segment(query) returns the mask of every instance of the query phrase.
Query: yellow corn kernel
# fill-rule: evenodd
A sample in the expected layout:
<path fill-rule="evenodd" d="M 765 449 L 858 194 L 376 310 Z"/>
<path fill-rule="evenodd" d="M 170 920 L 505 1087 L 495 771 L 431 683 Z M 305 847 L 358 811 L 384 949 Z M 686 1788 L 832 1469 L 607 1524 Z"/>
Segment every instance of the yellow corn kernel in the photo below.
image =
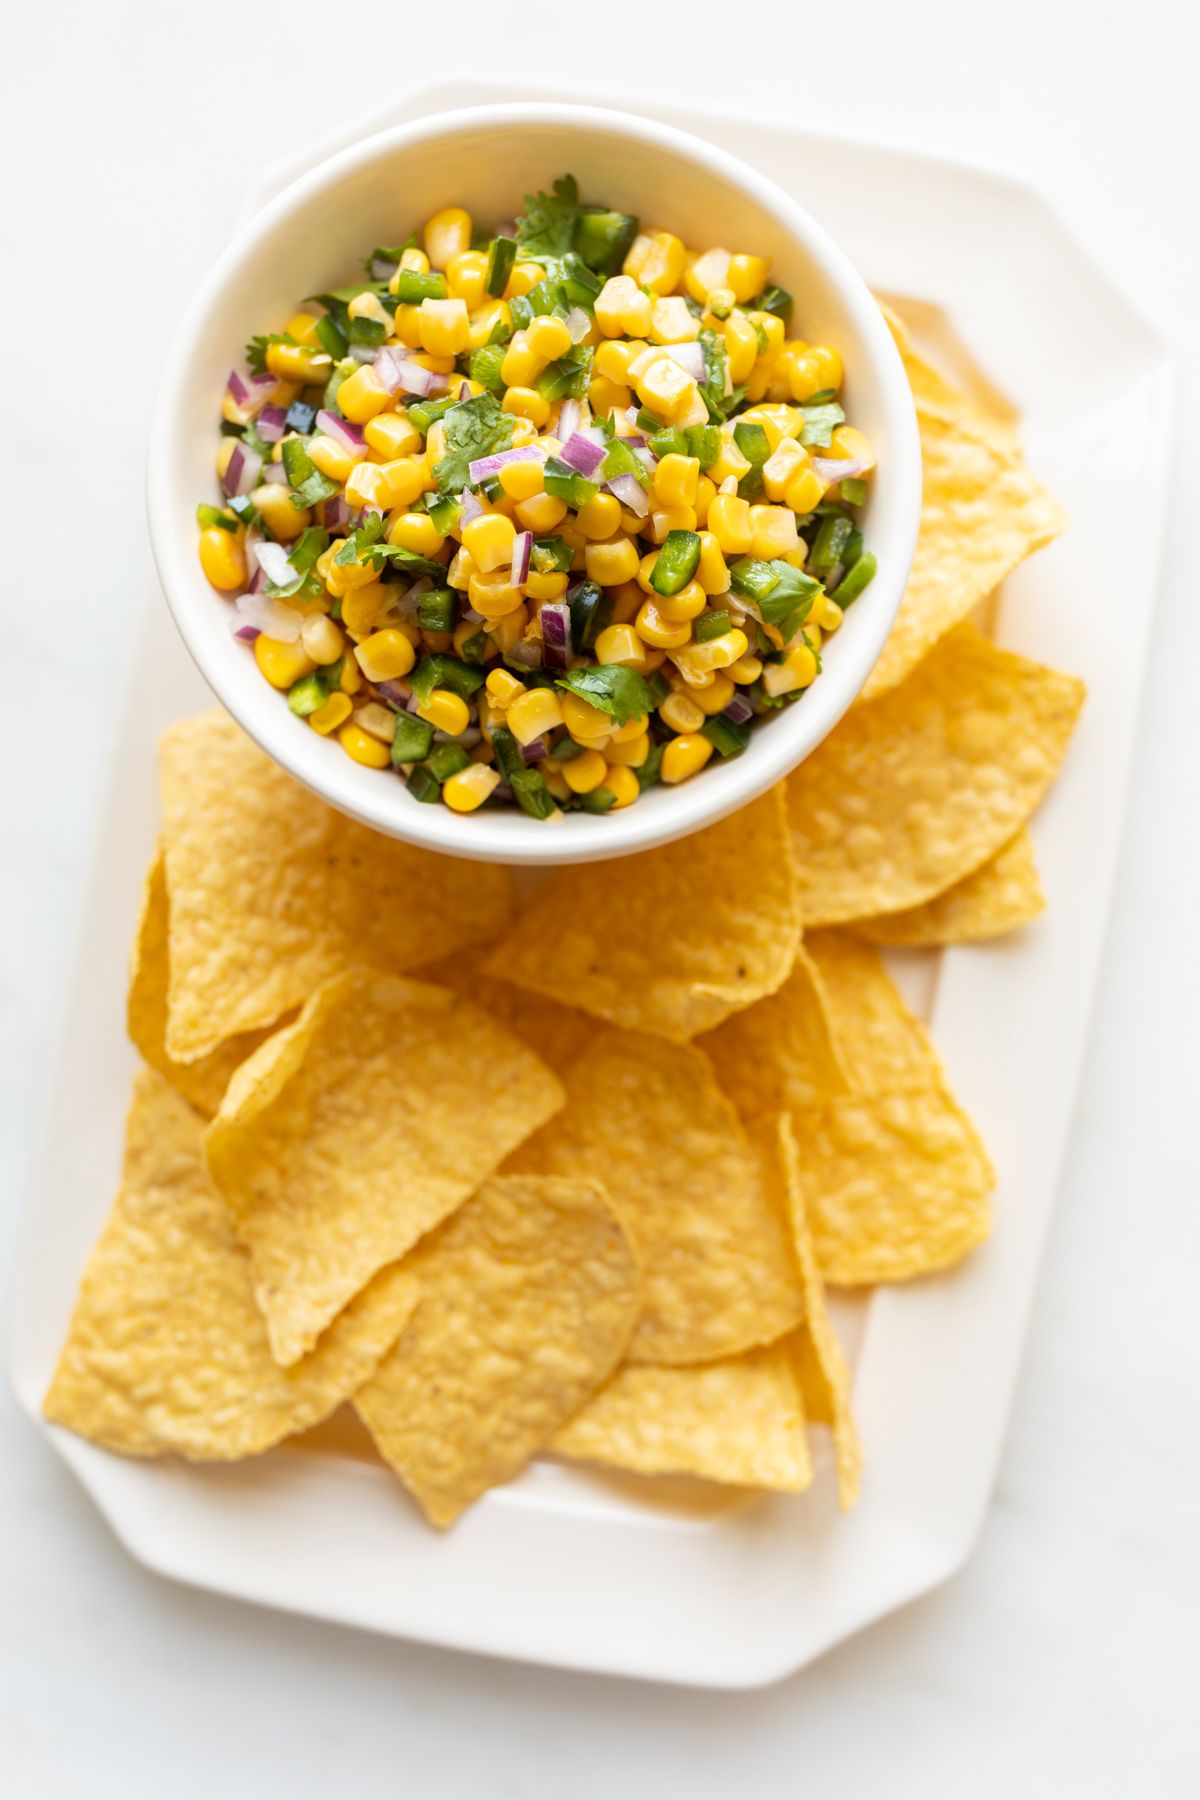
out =
<path fill-rule="evenodd" d="M 199 557 L 204 574 L 211 584 L 222 593 L 245 588 L 247 577 L 247 563 L 240 535 L 217 527 L 212 527 L 201 531 L 199 539 Z"/>
<path fill-rule="evenodd" d="M 707 529 L 699 533 L 701 546 L 695 581 L 705 596 L 727 593 L 729 587 L 729 572 L 719 540 L 713 530 Z"/>
<path fill-rule="evenodd" d="M 671 530 L 694 530 L 697 522 L 694 508 L 686 505 L 677 505 L 669 508 L 655 508 L 650 515 L 650 535 L 655 543 L 662 544 Z"/>
<path fill-rule="evenodd" d="M 570 736 L 577 742 L 589 746 L 608 741 L 613 734 L 614 726 L 611 717 L 573 693 L 565 692 L 561 701 L 564 722 Z"/>
<path fill-rule="evenodd" d="M 344 724 L 337 732 L 338 741 L 352 760 L 364 766 L 380 769 L 387 767 L 390 761 L 390 751 L 388 746 L 364 730 L 351 720 Z"/>
<path fill-rule="evenodd" d="M 519 696 L 510 703 L 507 710 L 506 723 L 520 744 L 527 745 L 546 733 L 559 727 L 564 723 L 563 714 L 558 693 L 553 688 L 537 687 Z"/>
<path fill-rule="evenodd" d="M 593 540 L 607 539 L 617 530 L 620 522 L 621 508 L 616 497 L 608 493 L 599 493 L 579 510 L 576 517 L 576 528 L 585 538 Z"/>
<path fill-rule="evenodd" d="M 657 561 L 658 551 L 650 551 L 641 557 L 635 579 L 637 583 L 646 594 L 656 597 L 656 591 L 653 586 L 652 577 Z M 639 608 L 641 603 L 639 599 Z"/>
<path fill-rule="evenodd" d="M 526 500 L 518 502 L 515 509 L 518 522 L 537 536 L 552 532 L 566 516 L 568 510 L 567 505 L 561 498 L 543 493 L 536 493 Z"/>
<path fill-rule="evenodd" d="M 338 685 L 341 692 L 348 696 L 356 695 L 361 689 L 363 682 L 363 678 L 357 664 L 352 657 L 346 657 L 342 664 L 341 678 Z"/>
<path fill-rule="evenodd" d="M 812 467 L 806 465 L 798 468 L 789 481 L 784 496 L 786 504 L 791 511 L 803 515 L 812 511 L 819 503 L 825 493 L 825 485 Z"/>
<path fill-rule="evenodd" d="M 690 621 L 672 622 L 663 616 L 654 600 L 646 599 L 639 610 L 634 625 L 637 635 L 645 642 L 659 648 L 676 649 L 688 644 L 692 637 L 692 627 Z"/>
<path fill-rule="evenodd" d="M 538 429 L 532 421 L 523 417 L 514 415 L 512 433 L 512 447 L 524 447 L 538 442 L 539 436 Z"/>
<path fill-rule="evenodd" d="M 368 460 L 355 464 L 345 479 L 345 499 L 352 508 L 371 508 L 385 511 L 387 504 L 384 495 L 385 484 L 382 473 L 383 465 Z"/>
<path fill-rule="evenodd" d="M 648 732 L 644 731 L 621 743 L 615 738 L 609 742 L 605 752 L 610 769 L 614 765 L 632 770 L 641 767 L 646 761 L 650 748 L 650 740 Z"/>
<path fill-rule="evenodd" d="M 785 500 L 788 486 L 793 477 L 808 465 L 808 453 L 795 438 L 783 437 L 762 466 L 762 474 L 764 491 L 769 501 L 778 502 Z"/>
<path fill-rule="evenodd" d="M 322 350 L 305 345 L 291 345 L 281 342 L 268 345 L 265 357 L 267 369 L 281 380 L 298 383 L 302 385 L 322 384 L 328 380 L 332 367 L 332 358 Z"/>
<path fill-rule="evenodd" d="M 709 507 L 717 492 L 716 485 L 707 474 L 702 472 L 698 480 L 696 497 L 693 503 L 698 525 L 702 527 L 707 525 Z"/>
<path fill-rule="evenodd" d="M 449 297 L 462 299 L 468 307 L 472 309 L 481 305 L 485 297 L 485 284 L 487 264 L 487 254 L 469 249 L 450 259 L 445 270 L 447 288 Z"/>
<path fill-rule="evenodd" d="M 749 552 L 754 541 L 754 532 L 749 503 L 735 494 L 718 494 L 711 502 L 708 519 L 709 532 L 714 537 L 721 552 L 727 555 L 741 555 Z"/>
<path fill-rule="evenodd" d="M 630 537 L 622 536 L 607 542 L 588 544 L 585 551 L 585 565 L 588 578 L 603 587 L 616 586 L 634 578 L 638 571 L 640 559 L 636 542 Z"/>
<path fill-rule="evenodd" d="M 729 666 L 727 672 L 731 680 L 738 685 L 750 685 L 757 681 L 763 672 L 764 664 L 759 656 L 752 654 L 748 654 Z"/>
<path fill-rule="evenodd" d="M 376 579 L 347 593 L 342 600 L 342 621 L 352 637 L 362 639 L 370 634 L 377 620 L 389 604 L 388 589 Z"/>
<path fill-rule="evenodd" d="M 407 248 L 402 252 L 399 263 L 399 268 L 407 271 L 419 273 L 430 273 L 430 261 L 424 251 L 414 246 Z"/>
<path fill-rule="evenodd" d="M 840 353 L 833 346 L 821 345 L 810 345 L 807 354 L 815 365 L 819 384 L 817 391 L 829 389 L 836 391 L 841 388 L 844 378 L 844 368 Z"/>
<path fill-rule="evenodd" d="M 485 573 L 511 565 L 515 533 L 512 521 L 498 513 L 486 513 L 472 519 L 462 530 L 462 547 L 472 558 L 478 570 Z"/>
<path fill-rule="evenodd" d="M 753 532 L 752 555 L 767 560 L 784 557 L 797 548 L 799 542 L 794 513 L 787 506 L 751 505 L 750 516 Z"/>
<path fill-rule="evenodd" d="M 359 643 L 355 652 L 356 659 L 365 677 L 373 683 L 395 680 L 408 674 L 415 664 L 415 652 L 412 644 L 404 633 L 394 628 L 388 628 L 376 632 Z"/>
<path fill-rule="evenodd" d="M 761 294 L 766 284 L 770 269 L 770 258 L 745 254 L 734 254 L 730 259 L 728 271 L 728 284 L 738 301 L 744 303 Z"/>
<path fill-rule="evenodd" d="M 722 427 L 721 447 L 717 458 L 708 470 L 708 474 L 715 484 L 719 485 L 732 478 L 739 481 L 748 473 L 751 465 L 738 447 L 730 432 Z"/>
<path fill-rule="evenodd" d="M 850 459 L 864 462 L 870 467 L 874 467 L 875 457 L 868 440 L 863 433 L 848 425 L 840 425 L 833 432 L 829 449 L 823 453 L 827 456 L 839 459 Z"/>
<path fill-rule="evenodd" d="M 358 461 L 358 453 L 345 447 L 338 441 L 324 434 L 318 434 L 311 438 L 308 445 L 308 453 L 319 471 L 333 481 L 344 483 Z"/>
<path fill-rule="evenodd" d="M 655 300 L 652 306 L 651 322 L 647 335 L 653 343 L 663 345 L 679 344 L 695 340 L 699 336 L 700 322 L 690 311 L 683 296 L 672 296 Z"/>
<path fill-rule="evenodd" d="M 356 708 L 353 716 L 355 725 L 361 730 L 390 747 L 393 740 L 395 727 L 395 713 L 388 708 L 376 702 L 369 702 Z"/>
<path fill-rule="evenodd" d="M 251 491 L 249 498 L 260 514 L 267 527 L 274 536 L 285 541 L 291 541 L 313 522 L 311 509 L 298 509 L 293 506 L 287 487 L 281 484 L 265 484 Z"/>
<path fill-rule="evenodd" d="M 571 348 L 572 342 L 570 331 L 564 320 L 551 315 L 540 315 L 533 318 L 526 330 L 525 335 L 528 346 L 541 360 L 543 366 L 561 357 Z"/>
<path fill-rule="evenodd" d="M 344 416 L 352 422 L 363 425 L 389 406 L 392 397 L 383 386 L 370 364 L 364 364 L 340 384 L 337 393 L 337 403 Z"/>
<path fill-rule="evenodd" d="M 364 427 L 364 436 L 369 448 L 386 461 L 419 454 L 424 446 L 421 435 L 405 415 L 394 412 L 384 412 L 369 420 Z"/>
<path fill-rule="evenodd" d="M 632 393 L 629 387 L 597 374 L 589 383 L 587 397 L 593 412 L 598 418 L 626 408 L 632 403 Z"/>
<path fill-rule="evenodd" d="M 532 387 L 513 386 L 508 388 L 501 403 L 503 411 L 526 419 L 539 428 L 545 425 L 549 417 L 550 403 Z"/>
<path fill-rule="evenodd" d="M 728 667 L 747 653 L 749 646 L 745 635 L 739 628 L 733 628 L 720 636 L 701 643 L 692 643 L 672 652 L 672 660 L 689 685 L 695 685 L 695 678 L 699 676 L 708 677 L 714 671 Z M 699 684 L 706 687 L 711 684 L 706 680 Z"/>
<path fill-rule="evenodd" d="M 595 655 L 600 664 L 640 664 L 644 654 L 644 644 L 630 625 L 610 625 L 598 634 L 595 643 Z"/>
<path fill-rule="evenodd" d="M 506 388 L 529 386 L 545 366 L 546 359 L 538 356 L 529 342 L 527 332 L 522 330 L 515 333 L 506 347 L 500 370 L 501 379 Z"/>
<path fill-rule="evenodd" d="M 658 707 L 659 717 L 676 732 L 684 734 L 700 731 L 706 715 L 687 692 L 677 691 L 670 694 Z"/>
<path fill-rule="evenodd" d="M 318 666 L 326 666 L 337 661 L 345 650 L 345 636 L 336 623 L 325 614 L 313 613 L 304 618 L 301 631 L 301 638 L 305 651 Z"/>
<path fill-rule="evenodd" d="M 722 248 L 714 247 L 696 258 L 685 273 L 685 285 L 692 298 L 702 303 L 706 302 L 715 289 L 718 293 L 728 287 L 728 277 L 730 253 Z"/>
<path fill-rule="evenodd" d="M 699 458 L 669 452 L 658 463 L 653 474 L 653 494 L 660 506 L 668 508 L 680 505 L 692 505 L 695 501 L 700 470 Z"/>
<path fill-rule="evenodd" d="M 802 354 L 791 355 L 786 349 L 775 366 L 784 368 L 788 382 L 791 398 L 798 403 L 806 402 L 816 394 L 831 389 L 835 391 L 841 386 L 842 372 L 841 360 L 837 352 L 828 347 L 814 346 Z"/>
<path fill-rule="evenodd" d="M 769 663 L 764 667 L 762 679 L 764 690 L 773 698 L 811 685 L 818 672 L 816 656 L 807 644 L 800 644 L 789 650 L 781 663 Z"/>
<path fill-rule="evenodd" d="M 540 602 L 556 601 L 562 598 L 570 584 L 568 575 L 560 572 L 542 573 L 531 569 L 522 585 L 524 592 L 528 599 Z"/>
<path fill-rule="evenodd" d="M 783 349 L 786 337 L 786 328 L 783 320 L 774 314 L 759 310 L 751 310 L 746 315 L 750 321 L 767 339 L 767 348 L 759 353 L 762 365 L 769 366 Z"/>
<path fill-rule="evenodd" d="M 600 344 L 595 351 L 593 366 L 595 373 L 619 384 L 626 384 L 630 365 L 647 346 L 638 340 L 610 338 Z"/>
<path fill-rule="evenodd" d="M 420 348 L 420 304 L 402 303 L 396 307 L 394 317 L 394 329 L 396 338 L 407 348 L 415 351 Z"/>
<path fill-rule="evenodd" d="M 488 643 L 499 653 L 507 654 L 526 636 L 529 619 L 528 607 L 522 601 L 517 607 L 487 626 Z"/>
<path fill-rule="evenodd" d="M 574 793 L 583 794 L 593 791 L 604 783 L 607 767 L 605 757 L 596 748 L 588 748 L 580 755 L 571 759 L 562 765 L 562 775 L 568 786 Z"/>
<path fill-rule="evenodd" d="M 644 591 L 636 578 L 607 590 L 611 604 L 611 624 L 631 624 L 642 603 Z"/>
<path fill-rule="evenodd" d="M 418 715 L 452 737 L 459 736 L 469 726 L 470 714 L 466 701 L 448 689 L 434 688 L 430 693 L 428 700 L 418 705 Z"/>
<path fill-rule="evenodd" d="M 636 714 L 613 732 L 611 740 L 612 744 L 626 744 L 643 734 L 647 730 L 649 722 L 648 714 Z"/>
<path fill-rule="evenodd" d="M 668 741 L 664 749 L 660 767 L 661 779 L 665 784 L 674 785 L 690 778 L 703 769 L 713 753 L 713 744 L 700 733 L 684 733 Z"/>
<path fill-rule="evenodd" d="M 692 620 L 705 610 L 707 599 L 706 591 L 698 580 L 694 578 L 674 596 L 660 596 L 652 591 L 651 599 L 662 619 L 674 624 Z"/>
<path fill-rule="evenodd" d="M 447 779 L 442 788 L 442 798 L 449 808 L 459 814 L 470 813 L 482 806 L 500 784 L 500 772 L 494 767 L 481 762 L 473 762 Z"/>
<path fill-rule="evenodd" d="M 690 689 L 690 693 L 700 711 L 707 716 L 713 716 L 723 711 L 733 697 L 735 690 L 734 683 L 725 671 L 713 671 L 707 685 Z"/>
<path fill-rule="evenodd" d="M 641 286 L 658 295 L 669 295 L 678 287 L 683 276 L 686 258 L 685 248 L 681 240 L 670 232 L 660 231 L 650 234 L 639 234 L 632 244 L 623 264 L 623 273 L 634 278 Z"/>
<path fill-rule="evenodd" d="M 390 521 L 387 533 L 388 542 L 408 549 L 424 557 L 433 557 L 444 546 L 445 538 L 438 530 L 428 513 L 400 513 Z"/>
<path fill-rule="evenodd" d="M 500 485 L 506 496 L 517 502 L 525 501 L 542 492 L 544 484 L 544 466 L 540 461 L 533 460 L 526 462 L 515 462 L 503 465 L 499 474 Z"/>
<path fill-rule="evenodd" d="M 497 324 L 508 328 L 511 324 L 511 315 L 507 305 L 503 300 L 494 299 L 486 302 L 470 314 L 470 349 L 476 350 L 484 347 L 489 342 Z"/>
<path fill-rule="evenodd" d="M 636 378 L 637 393 L 645 406 L 669 420 L 695 390 L 695 382 L 670 356 L 661 355 L 652 359 Z"/>
<path fill-rule="evenodd" d="M 254 642 L 253 649 L 258 667 L 268 682 L 277 689 L 286 690 L 296 681 L 313 672 L 316 666 L 305 650 L 301 639 L 289 644 L 262 633 Z"/>
<path fill-rule="evenodd" d="M 525 686 L 506 670 L 500 669 L 491 671 L 486 679 L 486 691 L 493 704 L 502 711 L 527 692 Z"/>
<path fill-rule="evenodd" d="M 422 231 L 423 246 L 432 268 L 446 270 L 453 259 L 469 250 L 473 227 L 470 214 L 460 207 L 450 207 L 438 211 L 427 220 Z"/>
<path fill-rule="evenodd" d="M 380 504 L 384 510 L 409 507 L 429 486 L 429 474 L 424 457 L 402 456 L 380 465 Z"/>
<path fill-rule="evenodd" d="M 386 311 L 377 295 L 369 291 L 363 291 L 353 297 L 348 303 L 347 312 L 350 319 L 365 319 L 376 325 L 382 325 L 390 332 L 393 322 L 392 314 Z"/>
<path fill-rule="evenodd" d="M 308 725 L 320 735 L 327 736 L 344 724 L 352 712 L 352 702 L 348 695 L 343 692 L 335 692 L 326 700 L 324 704 L 308 716 Z"/>
<path fill-rule="evenodd" d="M 640 337 L 649 329 L 652 304 L 650 296 L 641 290 L 636 280 L 627 273 L 608 279 L 596 299 L 595 318 L 599 328 L 608 338 L 623 335 L 630 337 Z"/>
<path fill-rule="evenodd" d="M 813 623 L 827 634 L 838 629 L 844 618 L 843 608 L 830 596 L 823 594 L 819 596 L 820 606 L 813 609 L 817 615 Z"/>
<path fill-rule="evenodd" d="M 294 338 L 299 344 L 311 347 L 319 344 L 316 329 L 318 321 L 316 316 L 303 312 L 297 312 L 288 321 L 284 329 L 286 334 Z"/>
<path fill-rule="evenodd" d="M 508 301 L 525 295 L 544 278 L 545 271 L 540 264 L 531 262 L 517 262 L 513 268 L 505 288 L 504 299 Z"/>
<path fill-rule="evenodd" d="M 728 359 L 728 373 L 732 383 L 739 384 L 746 380 L 753 368 L 758 355 L 759 345 L 758 337 L 754 327 L 743 313 L 735 309 L 725 322 L 724 333 Z"/>
<path fill-rule="evenodd" d="M 632 768 L 610 765 L 606 767 L 605 776 L 601 785 L 607 787 L 614 795 L 613 811 L 626 806 L 638 799 L 641 791 L 639 782 Z"/>
<path fill-rule="evenodd" d="M 467 303 L 462 298 L 450 297 L 445 299 L 426 298 L 420 303 L 418 321 L 422 349 L 433 356 L 453 358 L 469 349 L 470 325 Z"/>
<path fill-rule="evenodd" d="M 511 582 L 511 570 L 497 570 L 489 573 L 478 571 L 471 574 L 468 584 L 468 596 L 471 606 L 487 620 L 497 621 L 514 612 L 524 604 L 522 590 Z"/>
<path fill-rule="evenodd" d="M 230 437 L 222 439 L 219 445 L 215 462 L 215 466 L 218 479 L 223 482 L 235 449 L 238 443 L 237 439 Z"/>

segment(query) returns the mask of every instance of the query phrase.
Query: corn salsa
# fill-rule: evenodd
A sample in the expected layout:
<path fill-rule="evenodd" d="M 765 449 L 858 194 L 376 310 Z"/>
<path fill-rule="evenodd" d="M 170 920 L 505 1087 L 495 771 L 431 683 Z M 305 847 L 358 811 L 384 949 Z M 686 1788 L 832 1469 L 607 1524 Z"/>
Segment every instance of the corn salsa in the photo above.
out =
<path fill-rule="evenodd" d="M 715 247 L 693 252 L 674 233 L 580 198 L 569 175 L 526 201 L 523 215 L 481 233 L 463 208 L 445 208 L 404 243 L 371 251 L 361 281 L 307 299 L 282 330 L 254 338 L 225 392 L 217 467 L 223 501 L 198 507 L 200 563 L 209 582 L 232 602 L 234 633 L 301 722 L 368 767 L 399 773 L 416 802 L 442 802 L 461 814 L 506 804 L 544 821 L 574 809 L 600 814 L 633 804 L 648 787 L 691 780 L 712 760 L 741 755 L 758 720 L 799 700 L 821 674 L 821 644 L 876 572 L 859 524 L 875 460 L 839 403 L 844 371 L 837 347 L 790 336 L 793 302 L 761 255 Z"/>

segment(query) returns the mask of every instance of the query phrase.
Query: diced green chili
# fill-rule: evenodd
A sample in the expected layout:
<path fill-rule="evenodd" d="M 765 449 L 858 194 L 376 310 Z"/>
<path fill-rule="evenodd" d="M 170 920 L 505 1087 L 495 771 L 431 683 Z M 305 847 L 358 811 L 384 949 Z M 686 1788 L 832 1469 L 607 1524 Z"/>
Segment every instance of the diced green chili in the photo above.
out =
<path fill-rule="evenodd" d="M 718 610 L 699 614 L 694 621 L 693 629 L 695 642 L 705 642 L 723 635 L 731 629 L 731 619 L 728 610 Z"/>
<path fill-rule="evenodd" d="M 844 609 L 854 602 L 869 584 L 876 573 L 877 561 L 873 553 L 865 551 L 829 596 Z"/>
<path fill-rule="evenodd" d="M 298 680 L 289 688 L 287 697 L 290 709 L 300 717 L 308 717 L 324 705 L 329 696 L 326 682 L 319 673 L 314 672 Z"/>
<path fill-rule="evenodd" d="M 466 750 L 458 743 L 451 742 L 436 746 L 425 760 L 425 765 L 436 780 L 442 783 L 468 766 L 470 762 L 470 758 Z"/>
<path fill-rule="evenodd" d="M 427 591 L 418 598 L 418 623 L 423 631 L 448 633 L 453 631 L 457 615 L 457 594 L 450 588 L 440 588 Z"/>
<path fill-rule="evenodd" d="M 557 804 L 541 772 L 533 766 L 519 770 L 509 777 L 509 784 L 520 808 L 532 817 L 542 820 L 549 818 L 557 809 Z"/>
<path fill-rule="evenodd" d="M 808 557 L 808 567 L 817 575 L 824 576 L 840 561 L 854 529 L 851 521 L 842 514 L 830 514 L 824 518 Z"/>
<path fill-rule="evenodd" d="M 395 719 L 391 755 L 393 766 L 399 768 L 402 764 L 422 762 L 428 755 L 433 742 L 434 730 L 432 724 L 409 712 L 398 712 Z"/>
<path fill-rule="evenodd" d="M 489 247 L 484 286 L 487 294 L 500 299 L 503 295 L 516 258 L 516 243 L 514 239 L 499 235 L 492 240 Z"/>
<path fill-rule="evenodd" d="M 595 582 L 585 581 L 579 585 L 570 603 L 571 643 L 577 654 L 593 650 L 597 636 L 610 622 L 613 604 L 611 590 L 601 588 Z"/>
<path fill-rule="evenodd" d="M 427 298 L 438 300 L 446 298 L 447 290 L 445 275 L 432 271 L 425 273 L 401 268 L 396 273 L 391 296 L 396 304 L 418 305 Z"/>
<path fill-rule="evenodd" d="M 722 757 L 736 756 L 746 748 L 750 740 L 751 730 L 749 723 L 738 725 L 720 713 L 706 719 L 701 729 L 702 735 L 709 740 Z"/>
<path fill-rule="evenodd" d="M 702 541 L 696 532 L 676 529 L 669 531 L 650 576 L 651 587 L 661 596 L 670 597 L 679 593 L 692 580 L 699 562 Z"/>
<path fill-rule="evenodd" d="M 441 796 L 441 785 L 422 762 L 413 768 L 407 779 L 407 790 L 417 801 L 427 803 L 439 801 Z"/>
<path fill-rule="evenodd" d="M 684 433 L 688 455 L 698 459 L 702 470 L 706 470 L 719 458 L 721 447 L 721 434 L 719 428 L 710 424 L 688 426 Z"/>

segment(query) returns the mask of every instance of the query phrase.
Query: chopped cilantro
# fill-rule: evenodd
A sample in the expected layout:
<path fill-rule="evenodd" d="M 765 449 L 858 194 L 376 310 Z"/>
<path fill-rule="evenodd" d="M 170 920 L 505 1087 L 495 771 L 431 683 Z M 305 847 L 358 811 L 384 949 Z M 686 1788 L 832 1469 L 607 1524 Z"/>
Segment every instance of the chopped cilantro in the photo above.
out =
<path fill-rule="evenodd" d="M 511 448 L 514 422 L 512 415 L 503 412 L 494 394 L 486 392 L 468 400 L 453 404 L 444 415 L 445 453 L 435 466 L 433 473 L 441 494 L 454 494 L 471 485 L 469 465 L 473 460 Z"/>
<path fill-rule="evenodd" d="M 730 571 L 730 587 L 733 592 L 753 602 L 762 621 L 775 627 L 780 633 L 785 644 L 789 643 L 810 611 L 821 585 L 782 559 L 766 560 L 745 556 L 735 562 Z"/>
<path fill-rule="evenodd" d="M 615 720 L 618 726 L 652 710 L 650 692 L 644 679 L 635 671 L 621 664 L 608 664 L 593 666 L 580 666 L 559 677 L 556 685 L 567 689 Z"/>
<path fill-rule="evenodd" d="M 254 336 L 245 347 L 246 360 L 252 374 L 260 375 L 267 371 L 266 352 L 269 347 L 280 343 L 298 347 L 298 343 L 292 334 L 285 332 Z"/>
<path fill-rule="evenodd" d="M 382 541 L 384 525 L 383 514 L 371 511 L 347 538 L 335 559 L 337 565 L 370 564 L 377 573 L 389 562 L 414 577 L 427 575 L 436 580 L 444 576 L 444 567 L 404 547 Z"/>
<path fill-rule="evenodd" d="M 833 401 L 819 404 L 806 404 L 801 409 L 805 420 L 799 439 L 805 447 L 827 447 L 831 444 L 833 430 L 844 421 L 845 415 L 841 406 Z"/>
<path fill-rule="evenodd" d="M 516 241 L 521 251 L 532 259 L 540 260 L 561 258 L 570 252 L 580 212 L 578 187 L 574 177 L 568 174 L 554 181 L 552 194 L 539 193 L 525 196 L 525 214 L 517 220 Z"/>

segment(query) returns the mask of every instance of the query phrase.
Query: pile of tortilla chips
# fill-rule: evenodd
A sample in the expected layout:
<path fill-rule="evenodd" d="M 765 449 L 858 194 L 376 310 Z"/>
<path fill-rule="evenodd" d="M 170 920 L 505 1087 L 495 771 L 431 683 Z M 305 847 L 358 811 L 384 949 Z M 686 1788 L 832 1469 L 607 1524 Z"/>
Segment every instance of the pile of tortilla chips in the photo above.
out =
<path fill-rule="evenodd" d="M 998 648 L 970 621 L 982 598 L 1062 525 L 1055 505 L 1023 465 L 1010 423 L 954 390 L 893 323 L 914 389 L 926 462 L 921 546 L 895 629 L 858 705 L 782 786 L 702 834 L 626 860 L 556 871 L 519 907 L 505 870 L 433 856 L 366 832 L 296 786 L 219 713 L 182 721 L 161 747 L 162 837 L 148 873 L 134 952 L 127 1025 L 140 1055 L 119 1192 L 89 1263 L 45 1408 L 49 1418 L 126 1455 L 223 1459 L 260 1453 L 349 1403 L 402 1483 L 440 1528 L 543 1452 L 645 1477 L 668 1474 L 798 1494 L 814 1481 L 811 1430 L 829 1431 L 840 1504 L 854 1503 L 862 1469 L 847 1369 L 824 1289 L 911 1280 L 952 1265 L 988 1236 L 993 1169 L 929 1039 L 889 978 L 878 946 L 943 946 L 1022 928 L 1044 905 L 1027 824 L 1059 771 L 1082 701 L 1081 683 Z"/>

